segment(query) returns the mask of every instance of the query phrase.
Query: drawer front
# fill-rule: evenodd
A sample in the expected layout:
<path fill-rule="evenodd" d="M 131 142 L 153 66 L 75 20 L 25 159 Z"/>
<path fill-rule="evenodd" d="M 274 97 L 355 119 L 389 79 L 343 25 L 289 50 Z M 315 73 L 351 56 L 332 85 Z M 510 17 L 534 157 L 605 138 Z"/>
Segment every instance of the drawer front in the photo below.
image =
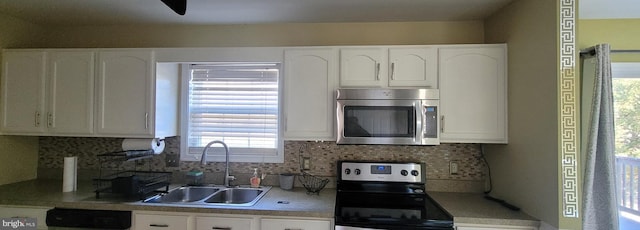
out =
<path fill-rule="evenodd" d="M 196 217 L 196 230 L 249 230 L 254 229 L 252 225 L 253 225 L 253 220 L 248 218 L 221 217 L 220 217 Z"/>
<path fill-rule="evenodd" d="M 325 220 L 307 220 L 295 219 L 297 220 L 289 219 L 273 219 L 263 218 L 261 221 L 261 230 L 331 230 L 331 221 Z"/>
<path fill-rule="evenodd" d="M 163 215 L 141 214 L 135 214 L 134 225 L 134 230 L 183 230 L 188 229 L 188 224 L 189 216 L 171 215 Z"/>

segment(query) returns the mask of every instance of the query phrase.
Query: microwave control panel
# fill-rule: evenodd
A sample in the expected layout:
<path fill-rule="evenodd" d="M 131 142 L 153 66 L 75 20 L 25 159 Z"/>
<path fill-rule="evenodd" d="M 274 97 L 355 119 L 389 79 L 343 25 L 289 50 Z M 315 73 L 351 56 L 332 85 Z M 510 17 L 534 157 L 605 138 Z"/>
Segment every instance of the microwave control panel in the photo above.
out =
<path fill-rule="evenodd" d="M 423 123 L 424 127 L 423 132 L 423 138 L 438 138 L 438 115 L 437 106 L 424 106 L 423 111 L 423 117 L 424 121 Z"/>

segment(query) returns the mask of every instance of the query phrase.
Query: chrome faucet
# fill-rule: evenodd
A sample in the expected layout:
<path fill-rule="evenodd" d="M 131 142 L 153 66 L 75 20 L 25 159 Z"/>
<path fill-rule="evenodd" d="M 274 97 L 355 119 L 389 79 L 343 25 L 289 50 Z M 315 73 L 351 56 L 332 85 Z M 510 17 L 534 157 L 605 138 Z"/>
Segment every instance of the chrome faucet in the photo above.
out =
<path fill-rule="evenodd" d="M 218 140 L 214 140 L 214 141 L 209 142 L 204 148 L 201 159 L 201 165 L 204 166 L 206 165 L 206 153 L 210 146 L 216 143 L 222 144 L 225 150 L 225 169 L 224 180 L 224 184 L 225 188 L 230 186 L 230 181 L 235 180 L 234 176 L 229 175 L 229 149 L 227 145 L 223 142 Z"/>

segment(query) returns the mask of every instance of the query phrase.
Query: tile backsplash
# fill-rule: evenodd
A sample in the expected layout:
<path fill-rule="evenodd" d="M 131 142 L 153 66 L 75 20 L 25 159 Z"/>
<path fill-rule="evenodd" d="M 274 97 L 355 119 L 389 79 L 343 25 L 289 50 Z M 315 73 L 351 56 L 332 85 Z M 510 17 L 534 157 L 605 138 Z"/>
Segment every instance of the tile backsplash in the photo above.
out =
<path fill-rule="evenodd" d="M 277 174 L 288 172 L 300 172 L 299 155 L 311 158 L 311 170 L 306 171 L 314 175 L 326 177 L 336 177 L 336 161 L 342 160 L 393 161 L 424 162 L 426 166 L 427 183 L 439 188 L 432 189 L 442 191 L 455 190 L 477 192 L 482 191 L 485 176 L 484 163 L 478 158 L 481 156 L 479 144 L 443 144 L 436 146 L 403 146 L 381 145 L 338 145 L 334 142 L 285 141 L 285 163 L 230 163 L 230 171 L 235 175 L 248 176 L 253 172 L 253 168 L 259 168 L 261 172 L 270 175 L 272 181 L 277 180 Z M 101 163 L 97 155 L 104 153 L 121 151 L 122 138 L 92 138 L 70 137 L 39 137 L 39 177 L 62 170 L 64 156 L 78 156 L 78 167 L 80 171 L 96 171 L 100 168 L 114 170 L 133 170 L 170 171 L 180 175 L 193 169 L 197 169 L 207 172 L 221 173 L 224 169 L 224 162 L 212 162 L 205 166 L 200 166 L 199 162 L 180 162 L 179 167 L 165 167 L 165 158 L 166 154 L 179 154 L 180 146 L 179 137 L 166 138 L 166 147 L 163 153 L 142 162 Z M 457 175 L 450 175 L 449 170 L 449 161 L 458 162 L 459 168 Z M 269 177 L 264 183 L 270 182 Z M 450 187 L 463 187 L 458 189 Z"/>

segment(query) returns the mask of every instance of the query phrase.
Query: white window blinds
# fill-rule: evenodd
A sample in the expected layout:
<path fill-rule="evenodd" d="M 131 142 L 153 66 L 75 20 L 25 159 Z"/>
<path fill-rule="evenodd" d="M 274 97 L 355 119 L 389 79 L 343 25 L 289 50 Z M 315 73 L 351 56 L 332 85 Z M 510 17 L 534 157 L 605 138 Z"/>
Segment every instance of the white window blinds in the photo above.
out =
<path fill-rule="evenodd" d="M 194 64 L 190 66 L 191 77 L 189 83 L 189 92 L 188 97 L 189 113 L 188 145 L 191 152 L 198 152 L 209 142 L 215 140 L 222 140 L 233 149 L 233 154 L 254 153 L 275 153 L 278 145 L 278 88 L 279 68 L 278 64 L 250 63 L 220 63 L 218 64 Z"/>

